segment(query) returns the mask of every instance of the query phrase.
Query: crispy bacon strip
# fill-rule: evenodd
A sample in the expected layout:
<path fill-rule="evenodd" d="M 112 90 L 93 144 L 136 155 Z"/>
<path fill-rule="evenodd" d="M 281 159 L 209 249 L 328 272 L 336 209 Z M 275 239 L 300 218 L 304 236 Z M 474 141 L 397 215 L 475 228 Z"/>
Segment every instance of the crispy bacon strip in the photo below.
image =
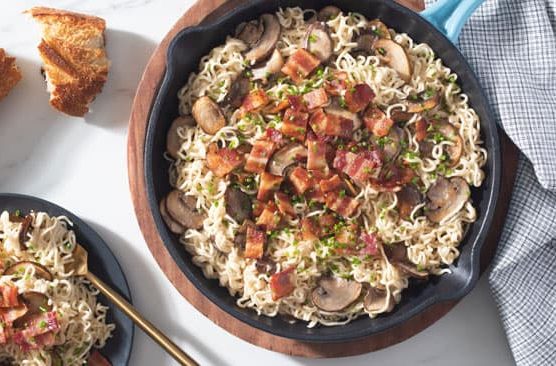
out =
<path fill-rule="evenodd" d="M 324 106 L 328 103 L 328 96 L 324 88 L 320 88 L 316 89 L 303 95 L 303 99 L 308 109 L 313 109 Z"/>
<path fill-rule="evenodd" d="M 287 108 L 284 114 L 281 130 L 284 135 L 292 137 L 302 142 L 305 141 L 306 134 L 307 130 L 307 124 L 309 117 L 309 113 L 305 112 L 300 109 L 292 108 Z"/>
<path fill-rule="evenodd" d="M 246 233 L 246 242 L 245 246 L 244 257 L 254 259 L 258 259 L 263 257 L 264 251 L 264 247 L 266 240 L 265 233 L 252 226 L 248 226 Z"/>
<path fill-rule="evenodd" d="M 220 148 L 220 150 L 214 142 L 213 144 L 209 145 L 206 159 L 208 168 L 218 177 L 223 177 L 228 174 L 241 165 L 244 161 L 244 156 L 237 151 L 227 148 Z"/>
<path fill-rule="evenodd" d="M 283 142 L 283 138 L 282 133 L 274 128 L 270 127 L 266 129 L 265 133 L 266 139 L 273 142 L 277 145 L 279 145 Z"/>
<path fill-rule="evenodd" d="M 303 194 L 312 187 L 314 182 L 312 178 L 306 170 L 298 166 L 291 171 L 289 178 L 298 194 Z"/>
<path fill-rule="evenodd" d="M 268 104 L 270 100 L 268 96 L 264 90 L 260 89 L 254 89 L 245 97 L 239 110 L 240 117 L 244 116 L 248 113 L 257 111 L 261 109 Z"/>
<path fill-rule="evenodd" d="M 261 227 L 268 231 L 275 230 L 280 225 L 282 218 L 275 203 L 270 201 L 265 207 L 260 215 L 257 220 L 256 224 Z"/>
<path fill-rule="evenodd" d="M 333 191 L 339 191 L 343 186 L 343 182 L 341 178 L 336 174 L 331 177 L 332 178 L 326 179 L 324 179 L 319 182 L 319 185 L 322 192 L 326 194 L 327 193 Z"/>
<path fill-rule="evenodd" d="M 389 132 L 394 123 L 392 119 L 386 117 L 386 114 L 382 110 L 375 106 L 374 106 L 367 109 L 363 117 L 363 120 L 368 130 L 374 135 L 378 137 L 382 137 L 388 135 Z"/>
<path fill-rule="evenodd" d="M 350 138 L 352 135 L 354 127 L 354 122 L 351 120 L 341 116 L 333 114 L 326 114 L 323 109 L 318 108 L 312 114 L 309 123 L 314 132 L 319 136 L 336 136 L 346 138 Z"/>
<path fill-rule="evenodd" d="M 9 308 L 19 306 L 20 304 L 18 297 L 18 288 L 14 285 L 10 283 L 5 284 L 0 286 L 0 308 Z"/>
<path fill-rule="evenodd" d="M 271 105 L 267 105 L 264 110 L 265 113 L 272 114 L 276 114 L 289 107 L 290 105 L 288 99 L 283 99 L 276 103 Z"/>
<path fill-rule="evenodd" d="M 326 92 L 330 95 L 337 96 L 341 96 L 347 90 L 349 86 L 348 81 L 348 75 L 346 72 L 341 71 L 335 72 L 331 81 L 328 81 L 324 84 Z"/>
<path fill-rule="evenodd" d="M 274 175 L 266 172 L 263 172 L 260 177 L 260 182 L 257 197 L 258 201 L 265 201 L 269 200 L 273 192 L 277 191 L 282 183 L 283 177 Z"/>
<path fill-rule="evenodd" d="M 27 350 L 34 347 L 36 343 L 35 342 L 36 337 L 45 334 L 45 333 L 57 331 L 60 327 L 57 318 L 56 312 L 52 311 L 31 316 L 28 320 L 24 329 L 14 333 L 12 338 L 15 344 L 18 344 L 22 349 Z"/>
<path fill-rule="evenodd" d="M 295 267 L 290 267 L 282 271 L 274 274 L 270 277 L 270 286 L 272 294 L 272 299 L 275 301 L 292 293 L 295 288 Z"/>
<path fill-rule="evenodd" d="M 371 88 L 367 84 L 363 83 L 356 85 L 352 88 L 346 91 L 345 96 L 344 95 L 346 105 L 349 110 L 354 113 L 360 112 L 366 108 L 370 102 L 374 99 L 375 95 Z"/>
<path fill-rule="evenodd" d="M 341 244 L 340 248 L 336 249 L 337 254 L 353 254 L 354 248 L 356 247 L 358 239 L 359 227 L 357 224 L 348 224 L 350 225 L 342 226 L 335 234 L 335 240 Z"/>
<path fill-rule="evenodd" d="M 378 152 L 365 150 L 358 153 L 357 154 L 343 150 L 337 150 L 333 165 L 337 169 L 348 175 L 355 182 L 360 185 L 364 185 L 370 178 L 376 175 L 378 169 L 381 165 L 381 161 Z"/>
<path fill-rule="evenodd" d="M 271 141 L 263 140 L 262 139 L 255 142 L 249 155 L 244 169 L 248 172 L 255 173 L 262 173 L 265 169 L 266 166 L 275 148 L 275 144 Z"/>
<path fill-rule="evenodd" d="M 326 159 L 327 145 L 325 142 L 317 140 L 308 140 L 307 143 L 308 150 L 307 165 L 307 170 L 317 171 L 321 173 L 326 176 L 329 172 L 328 164 Z"/>
<path fill-rule="evenodd" d="M 364 246 L 359 252 L 360 255 L 369 255 L 374 256 L 378 254 L 378 240 L 376 236 L 372 233 L 368 233 L 364 232 L 360 234 L 360 240 Z"/>
<path fill-rule="evenodd" d="M 312 217 L 304 217 L 301 221 L 301 229 L 302 239 L 308 241 L 316 240 L 320 237 L 318 236 L 319 230 L 318 226 L 315 222 Z"/>
<path fill-rule="evenodd" d="M 296 213 L 294 208 L 289 197 L 285 193 L 281 192 L 275 192 L 274 195 L 275 202 L 281 214 L 290 216 L 291 217 L 295 217 Z"/>
<path fill-rule="evenodd" d="M 428 123 L 427 122 L 424 118 L 420 118 L 420 119 L 416 121 L 415 128 L 416 129 L 415 133 L 415 137 L 418 142 L 422 141 L 426 138 L 427 134 Z"/>
<path fill-rule="evenodd" d="M 290 56 L 285 64 L 281 70 L 284 74 L 288 75 L 296 84 L 304 80 L 320 63 L 319 59 L 306 50 L 301 48 L 294 53 Z"/>
<path fill-rule="evenodd" d="M 339 194 L 338 192 L 329 192 L 326 196 L 326 205 L 328 208 L 346 218 L 350 217 L 354 214 L 357 209 L 359 205 L 358 201 L 348 196 Z"/>
<path fill-rule="evenodd" d="M 395 165 L 391 165 L 385 172 L 381 172 L 381 176 L 378 178 L 371 178 L 371 183 L 374 187 L 380 191 L 397 191 L 404 185 L 408 183 L 412 180 L 415 175 L 414 171 L 407 167 L 399 167 Z"/>

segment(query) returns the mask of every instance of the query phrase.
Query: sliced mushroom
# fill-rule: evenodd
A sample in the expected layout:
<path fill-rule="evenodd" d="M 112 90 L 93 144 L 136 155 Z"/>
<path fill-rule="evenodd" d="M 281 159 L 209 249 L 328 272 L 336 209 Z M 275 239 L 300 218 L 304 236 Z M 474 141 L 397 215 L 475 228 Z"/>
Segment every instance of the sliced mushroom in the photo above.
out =
<path fill-rule="evenodd" d="M 34 314 L 38 314 L 46 312 L 51 311 L 53 307 L 49 303 L 49 298 L 45 294 L 38 292 L 32 291 L 28 291 L 20 295 L 28 310 L 27 314 L 31 315 Z"/>
<path fill-rule="evenodd" d="M 239 39 L 247 44 L 250 48 L 256 45 L 260 40 L 263 34 L 264 30 L 264 25 L 261 21 L 257 20 L 253 20 L 249 22 L 244 22 L 238 25 L 235 31 L 235 38 Z"/>
<path fill-rule="evenodd" d="M 331 56 L 333 52 L 333 43 L 329 33 L 325 25 L 319 22 L 315 22 L 309 26 L 305 38 L 305 48 L 311 53 L 317 57 L 323 63 L 327 61 Z"/>
<path fill-rule="evenodd" d="M 202 96 L 194 102 L 192 109 L 192 114 L 197 124 L 208 134 L 213 135 L 226 125 L 226 120 L 219 106 L 208 96 Z"/>
<path fill-rule="evenodd" d="M 317 16 L 317 20 L 322 22 L 326 22 L 335 18 L 341 13 L 341 9 L 335 6 L 326 6 L 321 9 L 318 13 Z"/>
<path fill-rule="evenodd" d="M 351 112 L 348 110 L 343 108 L 336 104 L 335 100 L 333 100 L 330 105 L 324 109 L 325 113 L 335 115 L 341 118 L 351 120 L 353 123 L 353 131 L 357 130 L 362 124 L 360 117 L 355 113 Z"/>
<path fill-rule="evenodd" d="M 27 272 L 29 268 L 33 268 L 36 277 L 44 279 L 48 281 L 53 281 L 53 276 L 46 267 L 38 263 L 30 261 L 21 261 L 9 267 L 4 271 L 4 275 L 11 275 L 17 278 L 21 278 L 21 276 Z"/>
<path fill-rule="evenodd" d="M 428 97 L 422 98 L 416 97 L 416 101 L 412 101 L 407 104 L 407 113 L 420 113 L 432 109 L 438 105 L 440 98 L 438 94 L 433 95 Z"/>
<path fill-rule="evenodd" d="M 275 262 L 271 259 L 267 257 L 263 257 L 263 258 L 258 259 L 255 264 L 258 273 L 263 274 L 274 274 L 276 271 L 277 267 Z"/>
<path fill-rule="evenodd" d="M 416 206 L 422 202 L 422 197 L 420 191 L 412 184 L 406 184 L 400 191 L 396 193 L 398 201 L 398 211 L 401 218 L 405 219 L 409 219 L 412 212 Z"/>
<path fill-rule="evenodd" d="M 227 187 L 225 194 L 225 200 L 226 210 L 227 214 L 233 218 L 237 223 L 242 224 L 246 220 L 252 218 L 252 204 L 250 196 L 245 193 L 238 188 L 231 186 Z"/>
<path fill-rule="evenodd" d="M 439 223 L 444 220 L 451 217 L 461 210 L 470 197 L 470 189 L 466 181 L 462 178 L 458 177 L 454 177 L 449 180 L 441 176 L 439 176 L 435 183 L 430 187 L 427 193 L 428 202 L 425 208 L 425 213 L 429 220 L 436 223 Z"/>
<path fill-rule="evenodd" d="M 177 190 L 172 190 L 166 198 L 166 208 L 167 212 L 171 218 L 185 228 L 198 229 L 202 227 L 205 218 L 203 214 L 198 212 L 196 208 L 196 200 L 194 197 L 185 195 L 181 192 Z"/>
<path fill-rule="evenodd" d="M 26 249 L 25 243 L 27 242 L 28 238 L 29 231 L 33 222 L 33 217 L 30 215 L 26 215 L 23 219 L 18 236 L 19 244 L 20 244 L 22 251 Z"/>
<path fill-rule="evenodd" d="M 279 39 L 281 31 L 281 26 L 276 16 L 272 14 L 263 14 L 259 20 L 263 26 L 263 32 L 260 38 L 250 49 L 245 55 L 246 60 L 253 64 L 266 58 L 272 53 Z"/>
<path fill-rule="evenodd" d="M 318 308 L 324 311 L 331 312 L 340 311 L 348 306 L 356 300 L 360 296 L 362 288 L 361 283 L 337 277 L 325 277 L 320 279 L 318 284 L 319 286 L 312 291 L 312 301 Z"/>
<path fill-rule="evenodd" d="M 391 36 L 387 26 L 382 22 L 378 19 L 373 19 L 375 20 L 370 21 L 368 25 L 368 29 L 372 32 L 371 33 L 381 38 L 390 39 L 391 39 Z"/>
<path fill-rule="evenodd" d="M 374 54 L 374 44 L 378 38 L 376 35 L 368 33 L 362 33 L 356 38 L 355 43 L 356 41 L 357 45 L 354 49 L 355 52 L 360 52 L 364 54 Z"/>
<path fill-rule="evenodd" d="M 185 232 L 185 228 L 171 217 L 168 213 L 166 207 L 166 197 L 164 197 L 161 201 L 159 205 L 161 216 L 169 229 L 172 233 L 180 235 L 184 232 Z"/>
<path fill-rule="evenodd" d="M 252 69 L 253 76 L 253 80 L 262 80 L 266 84 L 270 76 L 280 71 L 284 63 L 283 57 L 279 51 L 275 49 L 272 54 L 270 58 L 265 62 L 265 64 L 260 67 Z"/>
<path fill-rule="evenodd" d="M 364 298 L 364 307 L 367 312 L 371 313 L 388 312 L 392 311 L 395 305 L 395 302 L 391 294 L 386 291 L 372 287 L 368 289 L 368 290 Z"/>
<path fill-rule="evenodd" d="M 307 159 L 307 150 L 304 146 L 299 143 L 294 142 L 287 145 L 283 147 L 274 153 L 271 158 L 268 165 L 268 169 L 269 173 L 279 176 L 284 176 L 286 168 L 296 163 L 303 159 Z"/>
<path fill-rule="evenodd" d="M 423 270 L 419 270 L 413 263 L 407 262 L 396 262 L 398 263 L 393 263 L 395 267 L 407 275 L 414 278 L 423 280 L 428 278 L 429 273 L 427 271 Z"/>
<path fill-rule="evenodd" d="M 415 115 L 406 111 L 399 110 L 395 110 L 391 112 L 391 118 L 394 122 L 398 123 L 407 122 Z"/>
<path fill-rule="evenodd" d="M 417 266 L 409 260 L 407 254 L 407 250 L 406 246 L 402 243 L 395 243 L 384 247 L 385 253 L 388 259 L 392 265 L 402 272 L 409 276 L 419 279 L 424 279 L 428 277 L 428 271 L 419 270 Z"/>
<path fill-rule="evenodd" d="M 243 252 L 245 249 L 247 228 L 250 227 L 254 227 L 255 223 L 252 221 L 248 219 L 246 219 L 237 231 L 233 240 L 234 244 L 239 250 Z"/>
<path fill-rule="evenodd" d="M 383 158 L 386 162 L 390 162 L 396 159 L 401 151 L 402 147 L 401 143 L 404 138 L 404 133 L 402 129 L 396 126 L 393 126 L 386 137 L 386 139 L 382 148 L 383 152 Z"/>
<path fill-rule="evenodd" d="M 241 105 L 245 97 L 249 93 L 250 87 L 250 83 L 249 79 L 242 74 L 239 74 L 236 78 L 231 84 L 230 88 L 224 100 L 224 104 L 228 104 L 234 108 L 239 108 Z"/>
<path fill-rule="evenodd" d="M 166 149 L 168 153 L 172 158 L 177 160 L 179 156 L 178 154 L 182 144 L 182 140 L 178 133 L 178 129 L 181 128 L 191 127 L 195 126 L 195 120 L 191 116 L 187 115 L 188 116 L 179 116 L 173 121 L 167 134 L 166 145 Z"/>
<path fill-rule="evenodd" d="M 452 167 L 456 165 L 459 161 L 463 153 L 463 141 L 457 132 L 454 126 L 448 122 L 438 124 L 440 125 L 437 128 L 438 132 L 442 134 L 446 138 L 454 144 L 445 147 L 449 157 L 449 166 Z"/>
<path fill-rule="evenodd" d="M 412 73 L 412 68 L 408 57 L 403 47 L 392 40 L 384 38 L 380 38 L 373 44 L 376 51 L 381 57 L 387 65 L 396 71 L 402 80 L 408 83 L 411 79 Z"/>

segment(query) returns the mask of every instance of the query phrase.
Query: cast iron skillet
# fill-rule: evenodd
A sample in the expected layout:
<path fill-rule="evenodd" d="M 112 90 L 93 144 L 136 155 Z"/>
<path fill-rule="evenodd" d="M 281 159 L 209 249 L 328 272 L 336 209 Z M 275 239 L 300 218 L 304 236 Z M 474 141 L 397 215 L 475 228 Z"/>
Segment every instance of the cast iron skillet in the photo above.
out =
<path fill-rule="evenodd" d="M 13 213 L 18 210 L 24 215 L 32 211 L 42 211 L 55 216 L 67 216 L 73 224 L 72 230 L 75 232 L 78 243 L 82 245 L 88 253 L 88 264 L 91 271 L 130 302 L 131 298 L 130 291 L 124 274 L 116 258 L 102 238 L 90 227 L 75 215 L 61 207 L 45 200 L 29 196 L 16 194 L 0 194 L 0 212 L 6 210 Z M 116 325 L 113 335 L 99 352 L 107 358 L 113 366 L 124 366 L 128 365 L 132 347 L 134 332 L 133 322 L 101 294 L 98 294 L 99 301 L 109 307 L 107 321 Z"/>
<path fill-rule="evenodd" d="M 171 42 L 167 56 L 167 69 L 161 86 L 156 95 L 151 111 L 146 139 L 145 160 L 145 174 L 149 204 L 161 237 L 174 260 L 190 281 L 208 298 L 222 309 L 245 323 L 275 335 L 307 342 L 344 342 L 373 334 L 402 323 L 437 302 L 461 298 L 470 291 L 478 279 L 480 250 L 491 223 L 498 195 L 500 179 L 500 157 L 499 142 L 496 126 L 476 77 L 464 58 L 450 40 L 419 15 L 389 0 L 341 0 L 325 3 L 314 0 L 296 1 L 258 0 L 249 2 L 234 9 L 215 23 L 184 29 Z M 473 202 L 478 211 L 478 219 L 469 229 L 461 245 L 461 254 L 455 265 L 449 266 L 453 273 L 434 278 L 423 284 L 412 283 L 403 293 L 402 299 L 393 312 L 371 319 L 365 316 L 343 326 L 307 328 L 303 321 L 291 324 L 278 317 L 257 316 L 253 310 L 239 308 L 226 289 L 219 286 L 218 281 L 205 279 L 200 268 L 194 265 L 177 237 L 168 231 L 159 213 L 158 202 L 171 190 L 168 177 L 169 164 L 164 158 L 166 134 L 173 119 L 178 116 L 178 105 L 177 92 L 185 84 L 190 73 L 196 71 L 201 57 L 225 41 L 226 35 L 231 34 L 239 23 L 256 18 L 264 13 L 277 11 L 279 7 L 298 6 L 305 8 L 319 9 L 328 4 L 336 5 L 345 12 L 358 12 L 370 19 L 379 18 L 390 27 L 409 34 L 415 41 L 428 43 L 447 66 L 457 73 L 461 87 L 469 97 L 471 105 L 480 116 L 483 140 L 489 154 L 485 168 L 486 178 L 481 188 L 472 190 Z"/>

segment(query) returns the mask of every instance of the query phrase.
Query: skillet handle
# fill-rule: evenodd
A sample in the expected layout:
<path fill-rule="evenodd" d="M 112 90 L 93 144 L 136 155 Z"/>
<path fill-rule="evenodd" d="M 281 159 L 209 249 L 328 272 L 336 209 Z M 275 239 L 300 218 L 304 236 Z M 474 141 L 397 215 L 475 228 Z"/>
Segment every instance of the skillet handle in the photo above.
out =
<path fill-rule="evenodd" d="M 420 15 L 426 19 L 432 24 L 450 40 L 455 44 L 457 41 L 462 27 L 472 14 L 485 0 L 437 0 L 435 3 L 420 13 Z"/>

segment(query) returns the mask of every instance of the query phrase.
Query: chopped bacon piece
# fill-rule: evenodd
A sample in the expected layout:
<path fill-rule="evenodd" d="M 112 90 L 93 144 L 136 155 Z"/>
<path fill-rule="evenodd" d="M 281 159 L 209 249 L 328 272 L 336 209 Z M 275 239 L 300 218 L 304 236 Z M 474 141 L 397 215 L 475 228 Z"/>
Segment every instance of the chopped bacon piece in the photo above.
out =
<path fill-rule="evenodd" d="M 367 109 L 364 114 L 363 120 L 368 130 L 378 137 L 386 136 L 389 132 L 394 123 L 392 119 L 386 117 L 386 114 L 382 110 L 375 106 L 374 106 Z"/>
<path fill-rule="evenodd" d="M 318 217 L 306 217 L 302 219 L 301 224 L 302 236 L 303 240 L 315 240 L 331 234 L 333 230 L 334 225 L 337 223 L 337 219 L 331 214 L 325 214 Z"/>
<path fill-rule="evenodd" d="M 316 171 L 320 172 L 325 175 L 328 175 L 329 169 L 326 158 L 327 146 L 325 142 L 317 140 L 309 140 L 307 143 L 308 148 L 307 167 L 308 170 Z"/>
<path fill-rule="evenodd" d="M 333 191 L 338 191 L 342 188 L 343 184 L 343 181 L 337 174 L 328 179 L 322 180 L 319 183 L 320 188 L 323 193 L 327 193 Z"/>
<path fill-rule="evenodd" d="M 223 177 L 241 165 L 244 161 L 244 156 L 237 151 L 227 148 L 218 148 L 216 144 L 212 143 L 214 144 L 209 145 L 206 158 L 208 168 L 218 177 Z"/>
<path fill-rule="evenodd" d="M 274 175 L 266 172 L 263 172 L 260 177 L 260 181 L 259 188 L 257 196 L 257 199 L 261 201 L 265 201 L 269 200 L 273 192 L 277 191 L 282 183 L 283 177 Z"/>
<path fill-rule="evenodd" d="M 375 169 L 381 166 L 381 161 L 378 152 L 365 150 L 358 153 L 357 154 L 343 150 L 337 150 L 333 164 L 334 168 L 339 170 L 346 174 L 359 185 L 363 185 L 376 174 L 377 170 Z"/>
<path fill-rule="evenodd" d="M 265 207 L 260 215 L 257 220 L 256 224 L 264 228 L 265 230 L 270 231 L 276 229 L 280 224 L 282 218 L 275 203 L 270 201 Z"/>
<path fill-rule="evenodd" d="M 266 206 L 266 204 L 262 202 L 255 199 L 254 198 L 252 205 L 253 215 L 256 217 L 260 216 Z"/>
<path fill-rule="evenodd" d="M 305 102 L 308 109 L 312 109 L 316 108 L 321 107 L 328 103 L 328 96 L 324 88 L 320 88 L 316 89 L 303 95 L 303 99 Z"/>
<path fill-rule="evenodd" d="M 277 205 L 278 209 L 283 215 L 287 215 L 293 217 L 297 216 L 294 208 L 289 197 L 284 193 L 280 192 L 276 192 L 274 195 L 276 205 Z"/>
<path fill-rule="evenodd" d="M 266 240 L 265 234 L 263 231 L 259 230 L 252 226 L 248 226 L 246 232 L 246 242 L 245 246 L 244 257 L 254 259 L 258 259 L 263 257 L 264 251 L 264 247 Z"/>
<path fill-rule="evenodd" d="M 274 151 L 276 145 L 271 141 L 263 140 L 259 140 L 255 142 L 249 155 L 244 169 L 249 172 L 254 173 L 260 173 L 264 171 L 269 159 Z"/>
<path fill-rule="evenodd" d="M 87 362 L 87 366 L 112 366 L 110 362 L 96 350 L 90 354 L 88 359 Z"/>
<path fill-rule="evenodd" d="M 283 134 L 294 138 L 302 142 L 305 141 L 305 138 L 307 130 L 307 125 L 309 114 L 306 112 L 292 108 L 288 108 L 284 114 L 282 126 L 281 130 Z"/>
<path fill-rule="evenodd" d="M 56 312 L 50 311 L 52 312 L 48 312 L 30 316 L 26 323 L 26 328 L 13 334 L 13 339 L 14 343 L 20 345 L 21 349 L 27 350 L 33 347 L 35 343 L 33 339 L 46 333 L 55 331 L 60 328 L 59 324 L 57 320 Z"/>
<path fill-rule="evenodd" d="M 381 191 L 397 191 L 404 185 L 408 183 L 412 180 L 415 175 L 412 169 L 405 167 L 399 167 L 395 165 L 391 165 L 385 172 L 383 172 L 379 178 L 371 178 L 371 183 L 374 187 L 379 189 Z"/>
<path fill-rule="evenodd" d="M 339 254 L 352 254 L 354 248 L 357 244 L 357 240 L 359 231 L 359 226 L 355 223 L 343 226 L 335 233 L 335 239 L 341 246 L 335 251 Z"/>
<path fill-rule="evenodd" d="M 326 92 L 330 95 L 337 96 L 341 96 L 348 88 L 348 74 L 345 72 L 335 72 L 332 80 L 325 83 L 325 88 Z"/>
<path fill-rule="evenodd" d="M 340 194 L 336 192 L 329 192 L 326 196 L 326 205 L 328 208 L 346 218 L 348 218 L 354 214 L 357 209 L 359 205 L 358 201 L 348 196 Z"/>
<path fill-rule="evenodd" d="M 24 305 L 20 305 L 10 308 L 6 308 L 0 309 L 0 314 L 1 318 L 6 324 L 10 325 L 16 320 L 20 318 L 26 314 L 28 310 L 26 306 Z"/>
<path fill-rule="evenodd" d="M 356 113 L 364 110 L 373 99 L 375 95 L 371 88 L 367 84 L 363 83 L 357 85 L 345 92 L 345 102 L 347 107 L 351 112 Z"/>
<path fill-rule="evenodd" d="M 316 240 L 320 237 L 318 235 L 319 231 L 319 227 L 315 222 L 312 217 L 304 217 L 301 221 L 301 229 L 302 239 L 308 241 Z"/>
<path fill-rule="evenodd" d="M 323 109 L 316 109 L 312 114 L 309 123 L 314 132 L 319 136 L 336 136 L 346 138 L 350 138 L 352 135 L 354 127 L 354 121 L 337 114 L 326 114 Z"/>
<path fill-rule="evenodd" d="M 415 137 L 418 142 L 422 141 L 426 138 L 427 134 L 428 123 L 427 122 L 424 118 L 420 118 L 422 119 L 417 120 L 415 126 Z"/>
<path fill-rule="evenodd" d="M 271 105 L 267 105 L 267 106 L 264 110 L 265 113 L 272 114 L 276 114 L 289 107 L 290 105 L 288 99 L 283 99 L 276 103 Z"/>
<path fill-rule="evenodd" d="M 359 252 L 360 255 L 369 255 L 373 256 L 378 254 L 378 241 L 377 237 L 373 234 L 371 233 L 367 233 L 363 232 L 360 236 L 360 240 L 364 245 L 364 246 Z"/>
<path fill-rule="evenodd" d="M 295 267 L 290 267 L 280 272 L 273 274 L 270 279 L 270 286 L 272 294 L 272 299 L 275 301 L 281 298 L 289 295 L 295 288 Z"/>
<path fill-rule="evenodd" d="M 268 104 L 270 100 L 268 96 L 264 90 L 260 89 L 255 89 L 248 94 L 244 99 L 240 108 L 239 111 L 241 117 L 245 116 L 248 112 L 254 112 L 259 110 Z"/>
<path fill-rule="evenodd" d="M 320 63 L 319 59 L 306 50 L 301 48 L 294 53 L 290 56 L 285 64 L 281 70 L 284 74 L 288 75 L 296 84 L 304 80 L 304 78 L 310 74 Z"/>
<path fill-rule="evenodd" d="M 302 97 L 303 96 L 295 95 L 289 95 L 287 99 L 292 109 L 299 111 L 307 112 L 307 107 Z"/>
<path fill-rule="evenodd" d="M 8 308 L 13 307 L 21 305 L 18 298 L 18 288 L 14 285 L 10 283 L 5 284 L 0 286 L 0 308 Z"/>
<path fill-rule="evenodd" d="M 270 128 L 267 128 L 265 132 L 265 135 L 268 140 L 273 142 L 277 144 L 278 145 L 282 143 L 283 142 L 283 138 L 282 133 L 274 128 Z"/>
<path fill-rule="evenodd" d="M 306 170 L 298 166 L 291 171 L 289 178 L 298 194 L 302 194 L 312 187 L 314 183 L 312 178 Z"/>
<path fill-rule="evenodd" d="M 310 201 L 318 202 L 320 203 L 324 203 L 325 201 L 325 196 L 321 189 L 319 185 L 315 185 L 314 187 L 308 190 L 305 194 L 306 198 Z"/>

